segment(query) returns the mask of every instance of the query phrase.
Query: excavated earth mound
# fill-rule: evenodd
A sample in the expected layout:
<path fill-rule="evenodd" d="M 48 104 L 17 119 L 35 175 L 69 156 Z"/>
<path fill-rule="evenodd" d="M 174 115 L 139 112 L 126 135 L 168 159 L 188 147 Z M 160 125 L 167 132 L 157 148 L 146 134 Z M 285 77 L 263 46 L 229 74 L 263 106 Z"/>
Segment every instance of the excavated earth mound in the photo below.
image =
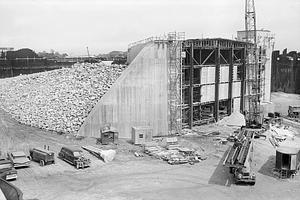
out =
<path fill-rule="evenodd" d="M 56 70 L 4 79 L 0 79 L 0 108 L 11 114 L 13 118 L 22 123 L 28 125 L 62 133 L 69 133 L 76 134 L 82 124 L 89 113 L 102 96 L 106 93 L 111 86 L 121 74 L 125 67 L 118 65 L 107 66 L 103 64 L 76 64 L 69 68 L 65 68 Z"/>

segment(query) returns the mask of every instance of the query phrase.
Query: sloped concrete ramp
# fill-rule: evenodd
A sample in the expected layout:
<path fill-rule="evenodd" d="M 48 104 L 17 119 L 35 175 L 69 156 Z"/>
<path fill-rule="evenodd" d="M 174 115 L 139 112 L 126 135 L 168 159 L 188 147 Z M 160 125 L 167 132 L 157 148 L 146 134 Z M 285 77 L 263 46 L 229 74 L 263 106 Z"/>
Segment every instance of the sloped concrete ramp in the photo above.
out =
<path fill-rule="evenodd" d="M 131 138 L 131 131 L 133 126 L 149 126 L 153 128 L 153 135 L 168 135 L 168 96 L 167 92 L 168 82 L 167 70 L 168 62 L 168 51 L 167 44 L 163 42 L 148 42 L 145 46 L 138 54 L 127 68 L 117 80 L 107 93 L 102 97 L 85 120 L 78 133 L 83 136 L 99 137 L 101 128 L 107 125 L 110 125 L 118 129 L 120 138 Z"/>

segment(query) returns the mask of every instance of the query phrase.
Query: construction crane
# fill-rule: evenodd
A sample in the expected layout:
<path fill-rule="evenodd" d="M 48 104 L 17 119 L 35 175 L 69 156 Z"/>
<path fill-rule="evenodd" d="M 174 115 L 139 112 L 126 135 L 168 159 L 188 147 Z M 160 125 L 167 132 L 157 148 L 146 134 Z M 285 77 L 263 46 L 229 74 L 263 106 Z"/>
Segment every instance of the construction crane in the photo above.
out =
<path fill-rule="evenodd" d="M 246 82 L 249 111 L 246 117 L 246 122 L 247 128 L 242 128 L 239 132 L 235 137 L 233 146 L 229 150 L 223 163 L 223 165 L 229 167 L 230 171 L 233 175 L 236 183 L 248 183 L 254 185 L 256 181 L 256 177 L 252 166 L 253 160 L 253 137 L 260 135 L 259 131 L 252 128 L 260 128 L 262 124 L 261 120 L 260 111 L 260 65 L 258 61 L 256 22 L 256 15 L 255 11 L 254 0 L 245 0 L 245 34 L 246 42 L 248 42 L 246 50 Z"/>
<path fill-rule="evenodd" d="M 260 127 L 262 123 L 260 112 L 260 73 L 258 59 L 257 37 L 256 24 L 256 16 L 255 9 L 254 0 L 245 0 L 245 32 L 246 42 L 254 44 L 248 46 L 246 50 L 246 67 L 247 77 L 248 97 L 248 103 L 249 109 L 248 116 L 246 116 L 247 126 L 250 127 Z"/>
<path fill-rule="evenodd" d="M 88 58 L 90 58 L 90 54 L 89 51 L 88 46 L 86 47 L 87 51 Z"/>

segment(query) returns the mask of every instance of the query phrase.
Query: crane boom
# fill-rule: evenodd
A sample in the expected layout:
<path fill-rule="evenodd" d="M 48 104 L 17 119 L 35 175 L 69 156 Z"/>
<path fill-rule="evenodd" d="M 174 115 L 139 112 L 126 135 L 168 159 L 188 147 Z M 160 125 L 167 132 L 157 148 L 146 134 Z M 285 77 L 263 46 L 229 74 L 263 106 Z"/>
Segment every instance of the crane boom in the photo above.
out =
<path fill-rule="evenodd" d="M 87 47 L 87 52 L 89 58 L 90 56 L 89 50 L 87 45 L 86 49 Z"/>
<path fill-rule="evenodd" d="M 248 101 L 249 111 L 247 121 L 248 126 L 261 124 L 260 107 L 260 78 L 259 80 L 260 74 L 258 60 L 257 42 L 256 19 L 254 0 L 245 0 L 245 32 L 246 42 L 252 43 L 254 45 L 248 45 L 246 52 L 247 57 L 246 58 L 246 71 L 248 76 L 247 79 L 248 97 Z"/>

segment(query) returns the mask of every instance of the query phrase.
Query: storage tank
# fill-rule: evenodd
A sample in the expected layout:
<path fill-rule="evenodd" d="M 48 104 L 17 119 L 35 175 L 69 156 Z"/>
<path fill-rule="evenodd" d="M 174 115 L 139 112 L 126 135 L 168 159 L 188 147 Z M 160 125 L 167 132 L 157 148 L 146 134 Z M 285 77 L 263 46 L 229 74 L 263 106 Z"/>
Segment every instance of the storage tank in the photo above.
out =
<path fill-rule="evenodd" d="M 293 147 L 281 146 L 276 149 L 276 163 L 275 165 L 276 169 L 281 170 L 294 171 L 299 170 L 299 161 L 300 159 L 299 148 Z"/>

